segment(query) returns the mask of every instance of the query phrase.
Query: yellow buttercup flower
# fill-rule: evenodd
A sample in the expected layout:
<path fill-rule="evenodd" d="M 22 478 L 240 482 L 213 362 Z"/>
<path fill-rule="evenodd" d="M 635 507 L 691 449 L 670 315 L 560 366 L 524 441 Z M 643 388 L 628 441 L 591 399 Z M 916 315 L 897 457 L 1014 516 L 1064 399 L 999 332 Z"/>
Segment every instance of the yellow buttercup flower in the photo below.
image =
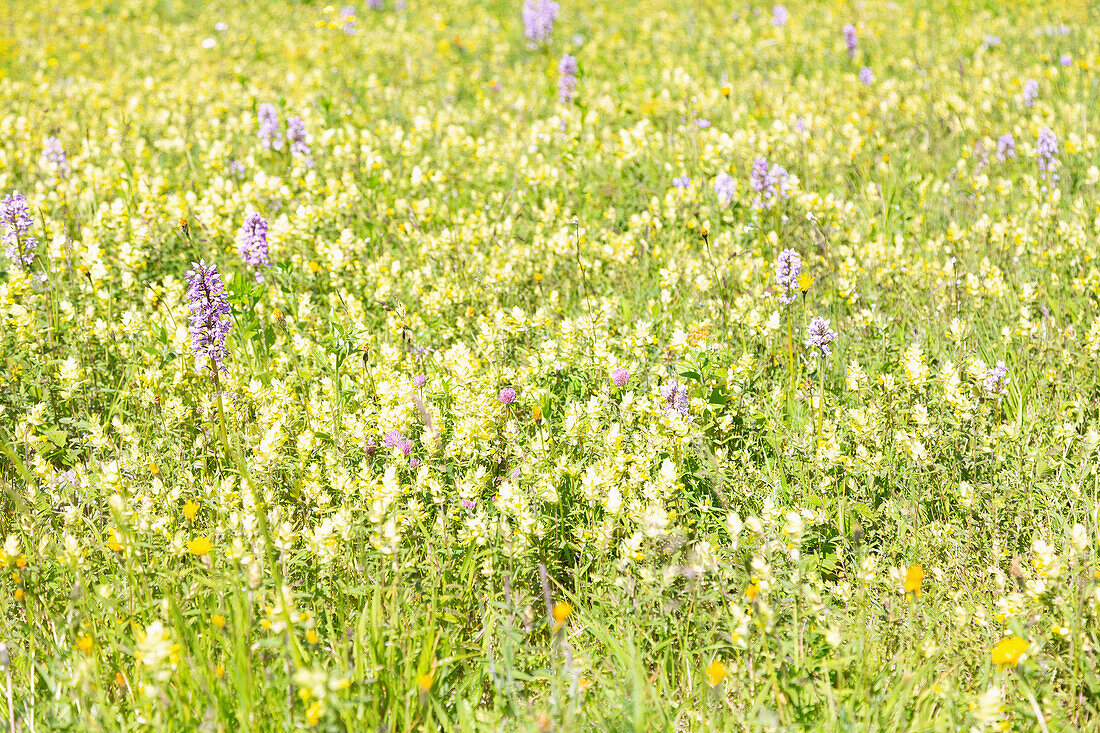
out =
<path fill-rule="evenodd" d="M 725 664 L 720 659 L 715 659 L 706 667 L 705 672 L 709 686 L 714 688 L 723 683 L 728 675 L 728 670 Z"/>
<path fill-rule="evenodd" d="M 75 646 L 79 651 L 85 654 L 90 654 L 94 646 L 93 639 L 88 635 L 83 635 L 77 639 Z"/>
<path fill-rule="evenodd" d="M 183 507 L 183 511 L 185 518 L 189 521 L 193 521 L 199 507 L 195 502 L 189 500 Z"/>
<path fill-rule="evenodd" d="M 997 643 L 991 651 L 991 658 L 993 663 L 999 665 L 1007 665 L 1016 667 L 1021 657 L 1029 646 L 1029 642 L 1019 637 L 1014 635 Z"/>
<path fill-rule="evenodd" d="M 554 630 L 557 631 L 563 626 L 565 622 L 573 612 L 573 608 L 571 604 L 565 601 L 556 601 L 552 610 L 552 616 L 554 623 Z"/>
<path fill-rule="evenodd" d="M 921 589 L 924 573 L 922 566 L 918 564 L 913 564 L 908 567 L 903 585 L 905 593 L 913 593 L 918 597 L 921 593 Z"/>
<path fill-rule="evenodd" d="M 200 536 L 190 541 L 187 546 L 188 551 L 195 556 L 202 556 L 207 554 L 213 549 L 213 545 L 209 539 L 204 536 Z"/>

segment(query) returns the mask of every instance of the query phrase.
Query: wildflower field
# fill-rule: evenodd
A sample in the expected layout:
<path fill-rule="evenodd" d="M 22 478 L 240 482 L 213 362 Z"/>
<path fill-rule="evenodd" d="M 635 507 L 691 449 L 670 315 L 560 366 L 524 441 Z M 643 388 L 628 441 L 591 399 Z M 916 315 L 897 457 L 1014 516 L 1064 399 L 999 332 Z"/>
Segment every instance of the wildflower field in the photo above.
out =
<path fill-rule="evenodd" d="M 1085 0 L 943 0 L 759 3 L 694 0 L 363 0 L 352 6 L 233 0 L 75 0 L 50 7 L 8 1 L 0 23 L 0 731 L 325 731 L 1100 730 L 1100 246 L 1100 7 Z"/>

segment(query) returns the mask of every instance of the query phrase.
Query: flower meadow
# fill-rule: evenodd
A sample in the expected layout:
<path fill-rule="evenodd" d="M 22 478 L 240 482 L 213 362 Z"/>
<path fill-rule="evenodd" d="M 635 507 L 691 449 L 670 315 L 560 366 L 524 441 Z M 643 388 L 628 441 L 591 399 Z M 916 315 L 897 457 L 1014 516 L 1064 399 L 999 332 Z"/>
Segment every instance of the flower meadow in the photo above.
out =
<path fill-rule="evenodd" d="M 14 731 L 331 731 L 1100 730 L 1100 246 L 1100 13 L 1089 2 L 794 2 L 373 0 L 352 5 L 119 0 L 7 6 L 0 42 L 0 728 Z"/>

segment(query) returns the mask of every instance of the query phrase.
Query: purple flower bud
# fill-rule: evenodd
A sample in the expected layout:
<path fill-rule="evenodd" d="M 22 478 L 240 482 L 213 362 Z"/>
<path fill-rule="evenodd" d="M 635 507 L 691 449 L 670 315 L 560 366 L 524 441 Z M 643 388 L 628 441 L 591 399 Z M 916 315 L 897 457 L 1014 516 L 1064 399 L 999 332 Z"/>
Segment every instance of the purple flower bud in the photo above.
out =
<path fill-rule="evenodd" d="M 231 328 L 230 307 L 224 284 L 214 264 L 207 265 L 203 260 L 193 263 L 186 276 L 188 284 L 189 321 L 193 352 L 199 361 L 208 360 L 213 368 L 228 373 L 223 361 L 227 351 L 225 344 L 227 334 Z"/>
<path fill-rule="evenodd" d="M 620 367 L 612 371 L 611 376 L 611 380 L 616 386 L 621 387 L 625 385 L 630 380 L 630 374 L 627 369 Z"/>
<path fill-rule="evenodd" d="M 1014 138 L 1011 133 L 1005 133 L 999 137 L 997 144 L 997 156 L 1000 161 L 1004 161 L 1009 158 L 1016 158 Z"/>
<path fill-rule="evenodd" d="M 858 75 L 858 80 L 866 86 L 870 86 L 875 80 L 875 75 L 870 67 L 864 66 L 861 69 Z"/>
<path fill-rule="evenodd" d="M 703 118 L 697 118 L 694 123 L 698 128 L 702 129 L 706 129 L 710 127 L 711 123 L 707 120 Z"/>
<path fill-rule="evenodd" d="M 853 58 L 856 56 L 858 48 L 858 40 L 856 28 L 850 24 L 845 24 L 842 29 L 844 39 L 847 50 L 849 56 Z"/>
<path fill-rule="evenodd" d="M 802 262 L 798 253 L 792 249 L 786 249 L 780 252 L 775 268 L 775 279 L 780 292 L 780 299 L 782 303 L 787 304 L 794 302 L 799 291 L 798 278 L 802 271 Z"/>
<path fill-rule="evenodd" d="M 259 213 L 253 211 L 246 216 L 238 234 L 238 251 L 241 257 L 248 266 L 257 269 L 266 268 L 270 266 L 269 254 L 267 241 L 268 223 Z M 256 279 L 261 282 L 264 278 L 260 272 L 256 272 Z"/>
<path fill-rule="evenodd" d="M 413 376 L 413 383 L 416 388 L 421 388 L 425 386 L 427 381 L 427 377 L 422 374 L 417 374 Z"/>
<path fill-rule="evenodd" d="M 690 185 L 691 179 L 687 176 L 683 176 L 672 179 L 673 186 L 679 188 L 686 188 Z"/>
<path fill-rule="evenodd" d="M 786 7 L 780 4 L 778 4 L 773 7 L 772 24 L 776 27 L 784 27 L 787 23 L 789 19 L 789 13 Z"/>
<path fill-rule="evenodd" d="M 512 404 L 516 399 L 516 391 L 510 387 L 506 387 L 500 391 L 498 398 L 502 404 Z"/>
<path fill-rule="evenodd" d="M 690 409 L 689 397 L 687 389 L 674 380 L 662 385 L 661 394 L 666 403 L 666 411 L 672 414 L 676 414 L 687 419 Z"/>
<path fill-rule="evenodd" d="M 1065 53 L 1060 56 L 1060 62 L 1061 66 L 1066 67 L 1070 66 L 1072 63 L 1072 57 L 1069 53 Z"/>
<path fill-rule="evenodd" d="M 1048 127 L 1044 127 L 1039 133 L 1035 149 L 1041 178 L 1046 181 L 1048 172 L 1051 173 L 1050 179 L 1052 183 L 1057 181 L 1058 177 L 1054 172 L 1058 165 L 1058 161 L 1055 157 L 1058 153 L 1058 140 L 1056 134 Z"/>
<path fill-rule="evenodd" d="M 463 507 L 467 510 L 471 512 L 475 510 L 476 506 L 476 502 L 471 500 L 466 499 L 462 499 L 460 502 Z"/>
<path fill-rule="evenodd" d="M 736 184 L 732 176 L 726 173 L 721 173 L 715 178 L 714 185 L 714 190 L 721 206 L 724 207 L 728 206 L 736 192 Z"/>
<path fill-rule="evenodd" d="M 290 142 L 290 149 L 293 156 L 304 158 L 308 166 L 312 167 L 313 163 L 312 159 L 310 155 L 311 150 L 308 144 L 308 137 L 303 120 L 299 116 L 294 116 L 287 119 L 287 138 Z"/>
<path fill-rule="evenodd" d="M 393 430 L 386 433 L 383 439 L 383 446 L 389 448 L 395 448 L 401 452 L 406 458 L 411 454 L 412 448 L 411 444 L 404 438 L 400 431 Z"/>
<path fill-rule="evenodd" d="M 559 64 L 559 80 L 558 84 L 559 100 L 564 104 L 569 104 L 572 100 L 575 92 L 577 80 L 576 78 L 578 67 L 575 57 L 569 54 L 564 54 Z"/>
<path fill-rule="evenodd" d="M 265 149 L 282 150 L 283 140 L 279 127 L 278 113 L 274 105 L 267 103 L 262 103 L 259 108 L 257 113 L 259 129 L 259 135 Z"/>
<path fill-rule="evenodd" d="M 37 239 L 28 231 L 33 225 L 25 197 L 17 191 L 14 191 L 0 202 L 0 226 L 3 232 L 0 239 L 6 247 L 6 256 L 14 263 L 23 267 L 33 262 Z"/>
<path fill-rule="evenodd" d="M 66 155 L 60 141 L 55 137 L 50 136 L 44 141 L 43 148 L 43 157 L 47 162 L 52 164 L 59 178 L 68 178 L 70 170 Z"/>
<path fill-rule="evenodd" d="M 420 464 L 419 459 L 414 458 L 409 461 L 409 467 L 414 470 L 418 468 Z"/>
<path fill-rule="evenodd" d="M 988 370 L 984 385 L 987 393 L 994 396 L 1006 394 L 1006 386 L 1009 381 L 1007 367 L 1004 361 L 998 361 L 996 365 Z"/>
<path fill-rule="evenodd" d="M 778 164 L 772 164 L 769 169 L 767 158 L 759 156 L 753 163 L 750 173 L 750 187 L 759 194 L 753 203 L 754 207 L 760 209 L 770 209 L 776 201 L 787 198 L 789 194 L 788 171 Z"/>
<path fill-rule="evenodd" d="M 559 11 L 559 4 L 553 0 L 526 0 L 522 10 L 522 16 L 525 28 L 525 36 L 534 44 L 547 40 L 552 33 L 554 22 Z"/>
<path fill-rule="evenodd" d="M 831 329 L 829 320 L 818 317 L 814 317 L 807 328 L 805 346 L 814 350 L 811 355 L 826 357 L 832 353 L 829 344 L 837 338 L 838 334 Z"/>
<path fill-rule="evenodd" d="M 1025 107 L 1029 107 L 1033 106 L 1039 90 L 1038 83 L 1035 79 L 1028 79 L 1023 83 L 1022 100 Z"/>

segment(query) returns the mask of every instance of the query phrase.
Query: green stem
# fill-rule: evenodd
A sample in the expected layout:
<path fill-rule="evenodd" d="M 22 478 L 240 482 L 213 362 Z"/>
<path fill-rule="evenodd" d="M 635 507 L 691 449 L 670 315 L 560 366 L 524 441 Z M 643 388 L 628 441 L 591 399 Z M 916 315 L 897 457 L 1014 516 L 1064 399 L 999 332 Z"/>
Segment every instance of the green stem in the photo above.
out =
<path fill-rule="evenodd" d="M 789 307 L 787 310 L 787 333 L 788 359 L 790 386 L 790 392 L 793 393 L 795 386 L 795 378 L 793 352 L 792 317 Z"/>
<path fill-rule="evenodd" d="M 1030 687 L 1027 683 L 1022 672 L 1021 674 L 1017 668 L 1016 675 L 1021 685 L 1035 715 L 1039 727 L 1043 733 L 1048 733 L 1048 729 L 1046 724 L 1045 717 Z"/>
<path fill-rule="evenodd" d="M 817 422 L 815 435 L 817 446 L 820 446 L 823 417 L 824 391 L 824 375 L 825 371 L 824 356 L 821 356 L 817 365 L 819 373 L 818 388 Z"/>

